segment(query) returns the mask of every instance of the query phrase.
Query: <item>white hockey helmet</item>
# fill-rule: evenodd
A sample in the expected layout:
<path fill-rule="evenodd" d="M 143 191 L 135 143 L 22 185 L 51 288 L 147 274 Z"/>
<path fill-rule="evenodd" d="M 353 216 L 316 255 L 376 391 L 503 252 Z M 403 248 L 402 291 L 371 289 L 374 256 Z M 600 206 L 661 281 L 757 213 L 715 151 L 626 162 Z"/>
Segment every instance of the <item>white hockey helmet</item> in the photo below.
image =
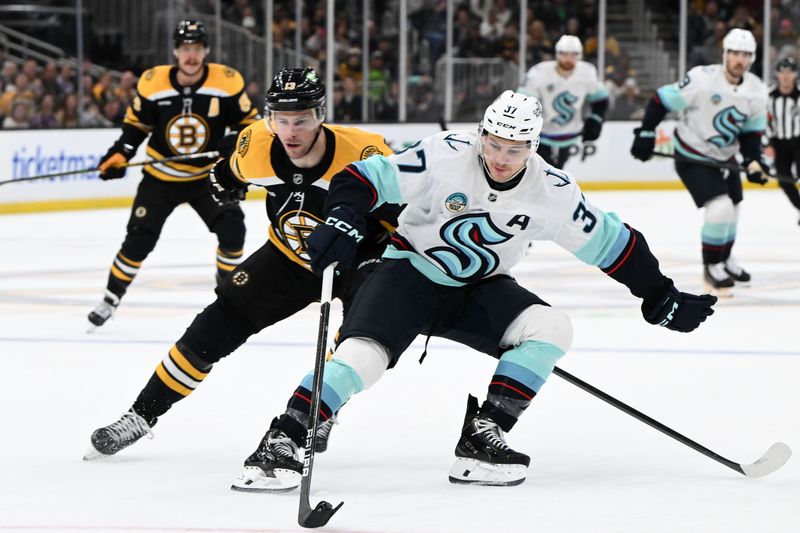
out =
<path fill-rule="evenodd" d="M 539 138 L 543 125 L 542 106 L 537 98 L 512 91 L 507 89 L 491 104 L 487 107 L 479 129 L 481 135 L 488 133 L 504 139 L 518 141 L 529 141 L 534 151 L 538 148 Z"/>
<path fill-rule="evenodd" d="M 564 35 L 560 37 L 555 46 L 555 50 L 556 54 L 561 53 L 574 53 L 578 55 L 578 59 L 582 59 L 582 45 L 580 40 L 577 36 L 569 35 Z"/>
<path fill-rule="evenodd" d="M 757 44 L 753 34 L 748 30 L 737 28 L 735 28 L 730 30 L 723 40 L 723 46 L 724 54 L 726 54 L 730 51 L 738 51 L 751 53 L 755 56 Z"/>

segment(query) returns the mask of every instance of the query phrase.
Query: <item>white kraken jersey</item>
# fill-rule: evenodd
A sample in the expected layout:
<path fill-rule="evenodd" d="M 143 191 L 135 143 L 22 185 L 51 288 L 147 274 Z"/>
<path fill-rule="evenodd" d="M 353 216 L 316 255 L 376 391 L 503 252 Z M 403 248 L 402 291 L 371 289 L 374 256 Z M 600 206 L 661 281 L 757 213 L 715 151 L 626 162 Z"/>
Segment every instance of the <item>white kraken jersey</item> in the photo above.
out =
<path fill-rule="evenodd" d="M 533 240 L 553 241 L 585 262 L 602 268 L 611 264 L 619 255 L 631 234 L 614 213 L 607 214 L 593 206 L 584 197 L 571 174 L 549 166 L 538 154 L 532 154 L 521 181 L 508 191 L 491 187 L 478 155 L 478 133 L 462 131 L 446 131 L 426 138 L 404 150 L 387 157 L 376 155 L 355 164 L 375 189 L 376 207 L 384 202 L 407 205 L 400 217 L 397 231 L 384 255 L 390 258 L 405 258 L 432 281 L 445 285 L 460 286 L 492 275 L 505 274 L 525 256 Z"/>
<path fill-rule="evenodd" d="M 675 131 L 673 142 L 676 151 L 683 156 L 696 159 L 724 161 L 734 156 L 739 148 L 738 136 L 742 133 L 763 131 L 766 127 L 767 113 L 767 89 L 759 78 L 748 71 L 739 85 L 733 85 L 726 80 L 721 64 L 692 68 L 681 81 L 660 87 L 657 92 L 660 102 L 670 111 L 685 111 Z"/>
<path fill-rule="evenodd" d="M 582 110 L 585 102 L 590 103 L 607 99 L 609 93 L 598 78 L 596 68 L 588 62 L 578 61 L 572 72 L 567 78 L 558 73 L 556 60 L 540 62 L 528 71 L 525 83 L 517 90 L 521 93 L 534 96 L 542 102 L 544 122 L 541 137 L 541 143 L 553 147 L 562 147 L 579 143 L 583 125 Z"/>

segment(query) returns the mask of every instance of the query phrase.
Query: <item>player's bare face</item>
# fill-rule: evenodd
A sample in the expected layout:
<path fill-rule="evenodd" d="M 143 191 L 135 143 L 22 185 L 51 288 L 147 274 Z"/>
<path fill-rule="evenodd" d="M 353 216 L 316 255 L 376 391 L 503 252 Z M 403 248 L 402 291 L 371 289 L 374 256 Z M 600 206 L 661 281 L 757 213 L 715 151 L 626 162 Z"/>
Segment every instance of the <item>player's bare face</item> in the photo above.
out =
<path fill-rule="evenodd" d="M 271 111 L 268 119 L 270 128 L 277 135 L 290 159 L 298 159 L 304 157 L 311 149 L 317 137 L 320 123 L 313 110 L 304 110 L 300 111 Z"/>
<path fill-rule="evenodd" d="M 199 76 L 203 68 L 206 57 L 206 51 L 205 46 L 201 43 L 186 43 L 180 45 L 176 50 L 177 65 L 180 73 L 189 78 Z"/>
<path fill-rule="evenodd" d="M 493 180 L 499 183 L 503 183 L 511 179 L 526 165 L 531 153 L 531 149 L 529 143 L 525 141 L 516 141 L 504 139 L 488 133 L 481 141 L 480 152 L 486 166 Z"/>
<path fill-rule="evenodd" d="M 573 52 L 561 52 L 556 54 L 556 59 L 559 69 L 566 71 L 570 71 L 574 69 L 578 60 L 578 54 Z"/>
<path fill-rule="evenodd" d="M 737 81 L 740 80 L 748 69 L 753 59 L 753 54 L 749 52 L 731 50 L 726 55 L 726 64 L 725 66 L 729 81 Z"/>
<path fill-rule="evenodd" d="M 782 69 L 777 72 L 777 78 L 779 87 L 783 89 L 789 89 L 785 92 L 790 92 L 791 90 L 796 84 L 798 76 L 797 72 L 793 71 L 789 69 Z"/>

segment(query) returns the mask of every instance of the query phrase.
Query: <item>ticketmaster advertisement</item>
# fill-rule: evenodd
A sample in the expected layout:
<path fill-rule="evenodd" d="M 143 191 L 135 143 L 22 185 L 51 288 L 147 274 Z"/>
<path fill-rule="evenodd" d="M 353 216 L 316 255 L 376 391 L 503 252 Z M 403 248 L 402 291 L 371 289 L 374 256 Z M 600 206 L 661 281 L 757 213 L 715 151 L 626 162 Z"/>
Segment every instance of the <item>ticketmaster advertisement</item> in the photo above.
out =
<path fill-rule="evenodd" d="M 95 168 L 99 159 L 119 136 L 119 129 L 74 129 L 70 130 L 46 130 L 0 131 L 0 182 L 50 174 L 85 170 Z M 566 167 L 587 190 L 607 188 L 671 188 L 679 184 L 671 160 L 656 158 L 645 163 L 633 159 L 628 151 L 633 139 L 633 130 L 638 124 L 634 122 L 610 122 L 605 124 L 600 139 L 595 142 L 573 146 Z M 63 209 L 122 206 L 134 196 L 141 174 L 141 167 L 129 168 L 125 179 L 101 181 L 95 172 L 85 172 L 0 185 L 0 213 Z M 359 127 L 383 134 L 390 146 L 397 150 L 409 145 L 419 139 L 440 131 L 440 125 L 433 123 L 418 124 L 366 124 Z M 665 122 L 659 127 L 657 151 L 671 151 L 670 140 L 674 123 Z M 450 129 L 477 130 L 477 123 L 456 123 L 448 125 Z M 144 143 L 132 161 L 144 160 Z"/>

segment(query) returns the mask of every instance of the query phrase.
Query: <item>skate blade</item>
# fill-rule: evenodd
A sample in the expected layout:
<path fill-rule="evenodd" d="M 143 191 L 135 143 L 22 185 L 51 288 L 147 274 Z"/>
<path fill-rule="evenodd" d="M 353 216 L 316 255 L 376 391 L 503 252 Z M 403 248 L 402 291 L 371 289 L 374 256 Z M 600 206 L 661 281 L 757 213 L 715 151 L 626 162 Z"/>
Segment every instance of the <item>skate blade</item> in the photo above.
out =
<path fill-rule="evenodd" d="M 723 299 L 732 298 L 733 296 L 733 288 L 714 288 L 709 282 L 704 282 L 705 292 L 713 295 Z"/>
<path fill-rule="evenodd" d="M 527 471 L 527 466 L 519 464 L 500 464 L 488 463 L 472 459 L 458 457 L 449 472 L 449 482 L 456 484 L 464 484 L 488 486 L 515 486 L 525 482 Z"/>
<path fill-rule="evenodd" d="M 89 334 L 93 333 L 98 327 L 98 326 L 90 322 L 86 330 L 86 333 Z"/>
<path fill-rule="evenodd" d="M 95 449 L 91 444 L 89 448 L 82 459 L 85 461 L 90 461 L 105 458 L 111 456 L 103 454 Z"/>
<path fill-rule="evenodd" d="M 244 472 L 231 484 L 231 490 L 240 492 L 263 493 L 276 493 L 289 492 L 295 489 L 300 485 L 301 479 L 301 474 L 293 470 L 276 468 L 270 472 L 275 476 L 270 476 L 265 473 L 263 469 L 253 466 L 244 466 Z"/>

